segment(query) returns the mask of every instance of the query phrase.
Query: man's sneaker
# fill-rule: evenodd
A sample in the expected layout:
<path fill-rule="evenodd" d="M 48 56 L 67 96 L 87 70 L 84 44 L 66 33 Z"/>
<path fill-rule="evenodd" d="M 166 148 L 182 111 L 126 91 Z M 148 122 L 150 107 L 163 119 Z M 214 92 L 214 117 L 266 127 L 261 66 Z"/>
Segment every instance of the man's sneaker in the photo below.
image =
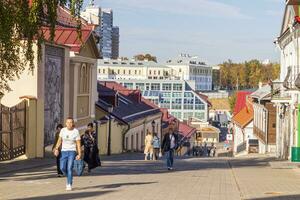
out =
<path fill-rule="evenodd" d="M 171 169 L 169 166 L 168 168 L 169 172 Z"/>
<path fill-rule="evenodd" d="M 66 191 L 71 191 L 72 190 L 72 186 L 68 184 L 67 186 L 66 184 Z"/>

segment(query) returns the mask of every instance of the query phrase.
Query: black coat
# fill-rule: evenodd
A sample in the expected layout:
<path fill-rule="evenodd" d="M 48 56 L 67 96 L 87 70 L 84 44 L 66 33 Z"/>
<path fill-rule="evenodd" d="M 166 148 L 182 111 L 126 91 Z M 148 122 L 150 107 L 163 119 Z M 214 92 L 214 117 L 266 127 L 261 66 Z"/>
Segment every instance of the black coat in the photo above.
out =
<path fill-rule="evenodd" d="M 164 152 L 172 150 L 171 149 L 171 145 L 170 134 L 168 133 L 167 132 L 164 136 L 162 143 L 162 149 Z M 178 147 L 178 135 L 174 133 L 173 134 L 173 135 L 175 139 L 175 149 L 179 148 Z"/>

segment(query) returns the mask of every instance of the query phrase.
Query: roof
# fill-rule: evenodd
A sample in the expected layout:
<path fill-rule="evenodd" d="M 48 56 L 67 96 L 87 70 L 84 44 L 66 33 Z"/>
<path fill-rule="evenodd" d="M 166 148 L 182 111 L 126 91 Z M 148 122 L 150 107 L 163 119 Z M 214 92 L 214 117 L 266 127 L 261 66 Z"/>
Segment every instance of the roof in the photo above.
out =
<path fill-rule="evenodd" d="M 197 130 L 203 133 L 220 133 L 221 132 L 220 129 L 217 128 L 211 125 L 205 125 L 207 126 L 197 128 Z"/>
<path fill-rule="evenodd" d="M 271 87 L 270 85 L 266 85 L 262 87 L 257 90 L 250 95 L 253 99 L 254 98 L 261 100 L 271 100 Z"/>
<path fill-rule="evenodd" d="M 232 121 L 236 123 L 236 124 L 242 128 L 246 127 L 253 119 L 253 108 L 252 104 L 248 104 L 247 106 L 243 106 L 245 107 L 239 112 L 235 115 L 233 116 Z"/>
<path fill-rule="evenodd" d="M 71 48 L 71 51 L 73 51 L 77 53 L 79 53 L 81 48 L 83 44 L 85 44 L 91 35 L 92 34 L 92 30 L 87 29 L 83 29 L 81 30 L 82 36 L 82 41 L 78 38 L 78 34 L 76 29 L 74 28 L 56 28 L 55 32 L 54 43 L 56 44 L 65 45 Z M 51 41 L 50 40 L 50 29 L 45 27 L 42 29 L 44 36 L 45 40 Z"/>
<path fill-rule="evenodd" d="M 208 100 L 211 102 L 212 106 L 211 110 L 228 110 L 228 111 L 230 110 L 230 106 L 228 100 L 228 98 L 213 98 Z"/>
<path fill-rule="evenodd" d="M 197 92 L 195 91 L 198 96 L 208 104 L 208 106 L 210 106 L 211 108 L 212 105 L 210 101 L 208 100 L 208 96 L 201 93 L 202 92 Z"/>
<path fill-rule="evenodd" d="M 117 105 L 113 108 L 112 115 L 122 120 L 127 123 L 134 121 L 138 119 L 145 118 L 146 116 L 153 115 L 161 113 L 160 109 L 156 105 L 149 101 L 143 98 L 139 101 L 136 99 L 139 98 L 139 91 L 135 90 L 131 90 L 126 88 L 119 84 L 114 82 L 98 82 L 97 89 L 100 97 L 96 103 L 96 106 L 108 112 L 108 107 L 112 106 L 108 100 L 109 98 L 117 96 Z"/>
<path fill-rule="evenodd" d="M 181 135 L 187 138 L 192 137 L 190 136 L 196 132 L 196 129 L 185 124 L 181 122 L 179 122 L 179 125 L 178 130 Z"/>
<path fill-rule="evenodd" d="M 238 93 L 237 91 L 236 101 L 233 114 L 234 115 L 238 113 L 245 107 L 246 103 L 246 96 L 250 95 L 253 92 L 245 91 L 239 91 Z"/>

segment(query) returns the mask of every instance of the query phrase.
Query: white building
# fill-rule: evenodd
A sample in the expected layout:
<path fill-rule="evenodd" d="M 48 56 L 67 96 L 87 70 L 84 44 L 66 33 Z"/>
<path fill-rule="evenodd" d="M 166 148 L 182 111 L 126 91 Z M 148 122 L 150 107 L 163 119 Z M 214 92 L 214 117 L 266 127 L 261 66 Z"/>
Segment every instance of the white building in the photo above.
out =
<path fill-rule="evenodd" d="M 118 80 L 119 79 L 132 80 L 132 79 L 136 80 L 157 79 L 163 80 L 161 79 L 171 79 L 172 71 L 172 69 L 164 65 L 159 64 L 152 61 L 135 61 L 109 60 L 98 60 L 98 80 L 114 79 Z"/>
<path fill-rule="evenodd" d="M 298 153 L 300 152 L 299 122 L 298 118 L 300 97 L 299 93 L 300 83 L 300 78 L 299 74 L 300 70 L 299 62 L 300 58 L 299 54 L 300 44 L 300 25 L 299 12 L 298 8 L 300 4 L 299 1 L 286 0 L 286 4 L 285 11 L 280 33 L 280 36 L 276 39 L 276 43 L 280 50 L 280 63 L 281 67 L 280 72 L 280 80 L 272 83 L 275 86 L 279 86 L 279 91 L 273 90 L 272 102 L 276 104 L 277 109 L 276 136 L 276 152 L 278 157 L 296 161 L 300 161 L 300 157 Z M 291 153 L 299 152 L 293 157 Z"/>
<path fill-rule="evenodd" d="M 201 60 L 196 56 L 191 56 L 187 54 L 180 54 L 179 56 L 173 59 L 168 60 L 166 64 L 167 66 L 172 68 L 174 70 L 173 75 L 179 77 L 183 80 L 194 80 L 196 84 L 196 90 L 205 91 L 213 90 L 212 89 L 212 67 L 208 65 L 202 60 Z"/>

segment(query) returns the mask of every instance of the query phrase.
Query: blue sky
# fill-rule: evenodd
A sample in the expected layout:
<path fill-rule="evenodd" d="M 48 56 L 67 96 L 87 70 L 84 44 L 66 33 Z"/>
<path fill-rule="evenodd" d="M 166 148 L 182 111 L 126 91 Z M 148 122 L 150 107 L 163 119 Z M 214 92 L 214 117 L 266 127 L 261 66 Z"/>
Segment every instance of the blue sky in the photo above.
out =
<path fill-rule="evenodd" d="M 114 12 L 114 25 L 120 26 L 120 55 L 130 57 L 139 53 L 149 53 L 157 56 L 159 61 L 163 62 L 181 53 L 188 53 L 192 55 L 197 55 L 204 60 L 211 64 L 217 64 L 229 59 L 239 62 L 255 58 L 262 60 L 267 59 L 274 61 L 279 61 L 279 52 L 275 47 L 273 43 L 274 39 L 278 36 L 282 20 L 285 4 L 285 0 L 95 0 L 95 4 L 105 8 L 112 8 Z"/>

